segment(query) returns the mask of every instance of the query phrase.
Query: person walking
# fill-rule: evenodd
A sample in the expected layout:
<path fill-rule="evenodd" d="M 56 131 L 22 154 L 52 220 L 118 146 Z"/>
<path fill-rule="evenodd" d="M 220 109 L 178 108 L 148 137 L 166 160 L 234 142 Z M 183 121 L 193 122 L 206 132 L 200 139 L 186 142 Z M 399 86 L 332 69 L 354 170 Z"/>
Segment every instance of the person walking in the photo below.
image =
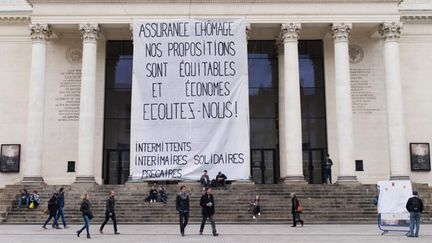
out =
<path fill-rule="evenodd" d="M 219 234 L 217 233 L 214 219 L 213 215 L 215 214 L 215 209 L 214 198 L 212 194 L 212 189 L 207 187 L 206 189 L 205 187 L 205 192 L 202 196 L 200 200 L 200 205 L 202 208 L 202 220 L 199 234 L 202 235 L 207 218 L 209 219 L 211 223 L 213 236 L 218 236 Z"/>
<path fill-rule="evenodd" d="M 101 226 L 99 230 L 102 235 L 103 233 L 103 229 L 106 224 L 110 218 L 112 219 L 114 230 L 114 234 L 118 235 L 119 234 L 120 234 L 117 229 L 117 224 L 115 211 L 115 207 L 116 201 L 115 202 L 116 192 L 111 190 L 109 198 L 106 201 L 105 219 Z"/>
<path fill-rule="evenodd" d="M 297 226 L 297 222 L 300 222 L 303 228 L 304 222 L 300 217 L 300 213 L 302 212 L 302 207 L 295 193 L 290 193 L 292 205 L 291 211 L 293 219 L 293 225 L 290 227 L 295 227 Z"/>
<path fill-rule="evenodd" d="M 57 220 L 57 224 L 60 218 L 61 218 L 64 228 L 68 228 L 65 218 L 64 211 L 65 201 L 64 192 L 64 188 L 60 188 L 59 191 L 57 201 L 58 207 Z M 57 226 L 58 228 L 58 225 Z"/>
<path fill-rule="evenodd" d="M 52 218 L 54 218 L 54 220 L 53 225 L 52 223 L 53 228 L 59 229 L 57 219 L 57 215 L 58 205 L 57 203 L 58 193 L 54 193 L 48 202 L 48 211 L 49 215 L 42 228 L 47 229 L 46 225 L 49 223 Z"/>
<path fill-rule="evenodd" d="M 180 191 L 177 195 L 176 198 L 176 210 L 177 210 L 179 214 L 179 218 L 180 230 L 181 236 L 185 236 L 185 229 L 188 223 L 189 215 L 189 210 L 190 206 L 189 201 L 189 194 L 185 185 L 180 187 Z"/>
<path fill-rule="evenodd" d="M 333 161 L 331 159 L 329 153 L 328 155 L 327 153 L 326 158 L 324 165 L 324 183 L 328 184 L 332 184 L 331 175 L 331 166 L 333 165 Z"/>
<path fill-rule="evenodd" d="M 80 237 L 81 232 L 85 229 L 86 229 L 87 234 L 87 238 L 90 239 L 91 238 L 90 233 L 90 229 L 89 231 L 90 225 L 90 221 L 93 217 L 93 215 L 91 209 L 91 205 L 90 203 L 88 194 L 84 194 L 80 207 L 80 211 L 82 212 L 83 222 L 84 220 L 84 225 L 81 229 L 76 232 L 77 233 L 77 237 Z"/>
<path fill-rule="evenodd" d="M 259 204 L 260 199 L 259 195 L 256 195 L 255 199 L 250 203 L 250 207 L 252 211 L 252 218 L 255 219 L 259 215 L 261 215 L 261 211 L 260 202 Z"/>
<path fill-rule="evenodd" d="M 417 191 L 413 191 L 413 197 L 409 198 L 407 202 L 406 207 L 407 210 L 410 214 L 410 230 L 408 234 L 406 235 L 409 237 L 418 237 L 419 231 L 421 214 L 424 208 L 423 201 L 419 198 L 418 193 Z"/>

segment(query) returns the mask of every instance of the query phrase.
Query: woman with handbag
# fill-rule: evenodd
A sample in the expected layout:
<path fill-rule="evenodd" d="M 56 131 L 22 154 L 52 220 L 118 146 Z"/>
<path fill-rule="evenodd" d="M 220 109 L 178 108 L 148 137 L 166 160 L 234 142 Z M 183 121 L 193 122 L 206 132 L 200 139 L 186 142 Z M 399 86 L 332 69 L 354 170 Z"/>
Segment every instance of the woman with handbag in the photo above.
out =
<path fill-rule="evenodd" d="M 57 213 L 58 207 L 57 200 L 58 194 L 56 193 L 54 193 L 48 202 L 48 210 L 49 216 L 45 222 L 42 228 L 47 229 L 46 225 L 50 222 L 51 219 L 54 218 L 53 227 L 54 228 L 59 229 L 57 221 Z"/>
<path fill-rule="evenodd" d="M 290 227 L 296 227 L 298 221 L 299 222 L 300 222 L 303 228 L 304 222 L 305 221 L 301 220 L 300 215 L 302 213 L 303 209 L 295 193 L 291 193 L 291 197 L 292 207 L 291 212 L 293 216 L 293 225 Z"/>
<path fill-rule="evenodd" d="M 80 211 L 82 212 L 83 222 L 84 220 L 84 225 L 81 229 L 76 232 L 77 233 L 77 237 L 79 237 L 81 233 L 85 228 L 87 233 L 87 238 L 91 238 L 89 230 L 90 222 L 90 221 L 93 217 L 92 210 L 91 212 L 91 207 L 88 194 L 84 194 L 80 207 Z"/>

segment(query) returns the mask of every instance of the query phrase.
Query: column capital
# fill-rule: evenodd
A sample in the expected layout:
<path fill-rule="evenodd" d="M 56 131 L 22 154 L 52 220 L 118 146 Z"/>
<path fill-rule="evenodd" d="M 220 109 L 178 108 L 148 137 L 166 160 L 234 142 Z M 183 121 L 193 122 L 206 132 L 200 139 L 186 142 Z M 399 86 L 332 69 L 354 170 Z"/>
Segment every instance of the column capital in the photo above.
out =
<path fill-rule="evenodd" d="M 337 41 L 346 42 L 348 41 L 350 33 L 352 29 L 352 24 L 348 23 L 333 23 L 330 27 L 330 29 L 329 30 L 335 42 Z"/>
<path fill-rule="evenodd" d="M 79 25 L 79 29 L 82 35 L 82 39 L 85 41 L 94 41 L 98 40 L 100 31 L 99 25 L 97 24 L 93 24 L 87 23 L 85 24 L 81 24 Z"/>
<path fill-rule="evenodd" d="M 281 27 L 281 37 L 284 42 L 294 41 L 298 41 L 299 35 L 301 28 L 301 24 L 299 23 L 288 23 L 286 24 L 282 24 Z"/>
<path fill-rule="evenodd" d="M 246 29 L 245 27 L 246 35 L 246 39 L 249 40 L 250 38 L 250 36 L 251 24 L 246 24 Z"/>
<path fill-rule="evenodd" d="M 399 23 L 394 22 L 390 23 L 384 23 L 380 24 L 379 30 L 378 30 L 380 34 L 384 41 L 396 41 L 400 38 L 402 26 L 402 23 Z"/>
<path fill-rule="evenodd" d="M 133 41 L 134 37 L 133 39 L 134 36 L 133 35 L 134 31 L 133 33 L 134 29 L 134 24 L 132 23 L 129 24 L 129 30 L 132 32 L 130 34 L 132 35 L 130 36 L 132 41 Z"/>
<path fill-rule="evenodd" d="M 45 24 L 35 23 L 36 24 L 31 24 L 29 25 L 31 38 L 34 41 L 44 41 L 48 40 L 52 33 L 51 29 L 49 24 Z"/>
<path fill-rule="evenodd" d="M 284 55 L 284 42 L 281 36 L 280 38 L 276 39 L 276 51 L 278 55 Z"/>

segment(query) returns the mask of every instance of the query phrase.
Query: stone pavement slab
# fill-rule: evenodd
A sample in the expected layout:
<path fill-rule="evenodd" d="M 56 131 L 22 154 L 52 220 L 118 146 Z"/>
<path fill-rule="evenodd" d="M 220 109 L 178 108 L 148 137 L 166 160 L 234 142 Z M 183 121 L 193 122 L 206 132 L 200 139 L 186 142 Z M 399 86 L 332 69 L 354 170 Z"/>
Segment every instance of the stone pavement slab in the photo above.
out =
<path fill-rule="evenodd" d="M 107 224 L 102 235 L 98 233 L 99 225 L 91 225 L 92 239 L 87 241 L 85 231 L 79 239 L 75 233 L 80 227 L 80 225 L 72 225 L 66 229 L 49 229 L 45 230 L 36 225 L 0 225 L 0 243 L 42 243 L 99 242 L 103 243 L 118 242 L 150 242 L 154 243 L 159 242 L 224 242 L 243 243 L 263 242 L 267 243 L 286 242 L 307 243 L 305 242 L 349 243 L 366 242 L 364 243 L 387 242 L 416 242 L 432 243 L 432 225 L 421 225 L 420 238 L 408 238 L 402 233 L 389 233 L 382 236 L 380 231 L 376 225 L 306 225 L 303 227 L 291 228 L 290 225 L 273 224 L 259 225 L 261 224 L 238 225 L 234 224 L 222 225 L 216 225 L 220 236 L 214 238 L 211 234 L 211 226 L 207 224 L 203 235 L 198 235 L 199 225 L 195 224 L 188 225 L 185 238 L 179 235 L 179 229 L 177 225 L 118 225 L 121 235 L 113 235 L 112 224 Z"/>

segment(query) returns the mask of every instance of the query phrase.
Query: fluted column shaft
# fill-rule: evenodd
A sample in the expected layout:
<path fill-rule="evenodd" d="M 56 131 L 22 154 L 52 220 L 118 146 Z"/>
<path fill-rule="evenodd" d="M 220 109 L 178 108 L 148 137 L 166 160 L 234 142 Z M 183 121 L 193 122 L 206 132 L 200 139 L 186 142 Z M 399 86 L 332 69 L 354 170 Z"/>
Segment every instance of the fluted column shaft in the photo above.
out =
<path fill-rule="evenodd" d="M 301 110 L 299 71 L 298 41 L 301 25 L 297 23 L 290 23 L 288 24 L 283 24 L 281 28 L 284 50 L 284 76 L 283 83 L 279 89 L 280 94 L 279 96 L 281 108 L 279 113 L 280 121 L 280 162 L 284 171 L 280 174 L 285 176 L 284 182 L 293 182 L 304 181 L 302 158 L 302 133 Z"/>
<path fill-rule="evenodd" d="M 385 68 L 386 90 L 386 103 L 389 143 L 390 167 L 391 168 L 390 177 L 392 179 L 409 179 L 408 146 L 406 139 L 404 119 L 403 99 L 402 92 L 402 86 L 400 73 L 399 40 L 401 32 L 401 24 L 397 23 L 385 23 L 380 26 L 379 31 L 384 41 L 384 60 Z"/>
<path fill-rule="evenodd" d="M 78 161 L 76 182 L 94 182 L 94 158 L 95 126 L 96 87 L 97 49 L 97 42 L 99 35 L 99 26 L 96 24 L 80 24 L 80 30 L 82 34 L 83 42 L 82 74 L 81 79 L 80 110 L 79 128 Z"/>
<path fill-rule="evenodd" d="M 352 28 L 351 24 L 337 23 L 330 26 L 330 31 L 333 37 L 334 41 L 335 78 L 336 94 L 336 108 L 337 130 L 337 136 L 339 168 L 338 183 L 351 182 L 358 181 L 355 174 L 354 151 L 354 139 L 353 130 L 352 107 L 351 93 L 350 76 L 350 70 L 348 46 L 349 35 Z"/>
<path fill-rule="evenodd" d="M 46 59 L 47 41 L 51 33 L 49 25 L 45 24 L 31 24 L 30 27 L 32 43 L 31 72 L 30 73 L 29 94 L 27 124 L 27 134 L 25 148 L 25 156 L 23 170 L 24 174 L 23 183 L 39 183 L 43 182 L 42 173 L 43 147 L 44 121 L 45 74 L 46 70 Z"/>

